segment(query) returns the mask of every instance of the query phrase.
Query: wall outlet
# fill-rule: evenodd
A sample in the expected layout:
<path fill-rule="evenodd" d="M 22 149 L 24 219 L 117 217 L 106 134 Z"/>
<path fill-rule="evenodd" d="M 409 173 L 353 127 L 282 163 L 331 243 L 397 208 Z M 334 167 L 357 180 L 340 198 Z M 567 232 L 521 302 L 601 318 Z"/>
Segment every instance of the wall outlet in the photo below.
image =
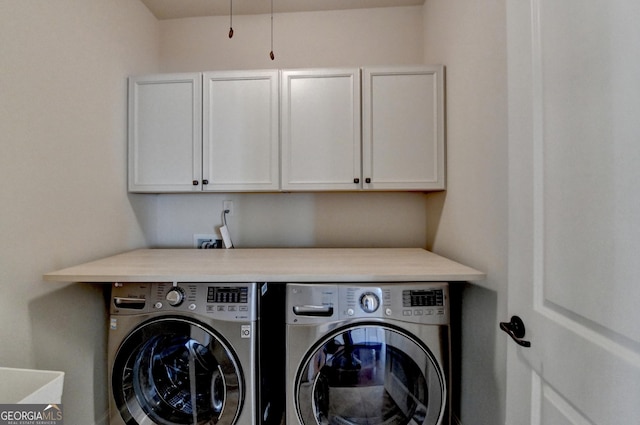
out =
<path fill-rule="evenodd" d="M 193 234 L 194 247 L 198 249 L 213 249 L 222 248 L 222 241 L 217 235 L 213 234 Z"/>
<path fill-rule="evenodd" d="M 233 216 L 234 214 L 234 208 L 233 201 L 229 200 L 225 200 L 224 202 L 223 200 L 223 212 L 228 210 L 228 216 Z"/>

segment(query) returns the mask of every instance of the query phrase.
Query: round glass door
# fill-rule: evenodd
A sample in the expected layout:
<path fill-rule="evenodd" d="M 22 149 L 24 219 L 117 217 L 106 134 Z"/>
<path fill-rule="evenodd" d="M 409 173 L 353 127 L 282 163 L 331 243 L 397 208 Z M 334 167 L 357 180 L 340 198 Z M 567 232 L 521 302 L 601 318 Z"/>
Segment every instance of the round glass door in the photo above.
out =
<path fill-rule="evenodd" d="M 382 324 L 353 326 L 334 331 L 307 354 L 296 378 L 296 404 L 302 425 L 403 425 L 407 424 L 426 425 L 438 425 L 444 415 L 446 392 L 443 370 L 426 346 L 399 330 Z"/>
<path fill-rule="evenodd" d="M 227 344 L 214 331 L 197 321 L 175 317 L 165 317 L 144 323 L 130 333 L 119 349 L 115 358 L 112 379 L 114 398 L 126 425 L 145 425 L 150 423 L 166 425 L 191 424 L 206 424 L 231 425 L 239 413 L 243 397 L 243 381 L 236 357 Z"/>

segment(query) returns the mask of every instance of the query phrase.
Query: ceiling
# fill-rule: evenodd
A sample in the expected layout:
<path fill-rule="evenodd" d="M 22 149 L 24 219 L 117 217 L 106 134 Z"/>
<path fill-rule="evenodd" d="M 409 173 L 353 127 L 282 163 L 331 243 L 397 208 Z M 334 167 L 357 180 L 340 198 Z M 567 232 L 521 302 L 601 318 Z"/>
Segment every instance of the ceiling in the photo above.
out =
<path fill-rule="evenodd" d="M 139 0 L 160 20 L 193 17 L 228 15 L 230 11 L 230 2 L 233 1 L 233 15 L 252 14 L 260 14 L 271 13 L 271 0 Z M 424 4 L 425 0 L 273 0 L 273 9 L 274 13 L 355 9 L 385 7 L 414 6 Z"/>

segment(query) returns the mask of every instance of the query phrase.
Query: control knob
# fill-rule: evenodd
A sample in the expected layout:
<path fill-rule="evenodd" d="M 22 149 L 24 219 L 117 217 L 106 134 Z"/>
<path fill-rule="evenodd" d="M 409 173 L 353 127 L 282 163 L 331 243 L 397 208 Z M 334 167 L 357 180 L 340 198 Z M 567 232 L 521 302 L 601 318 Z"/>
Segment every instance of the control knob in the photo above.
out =
<path fill-rule="evenodd" d="M 374 293 L 370 292 L 366 292 L 361 295 L 360 300 L 360 305 L 363 311 L 367 313 L 372 313 L 376 311 L 380 305 L 380 301 L 378 296 Z"/>
<path fill-rule="evenodd" d="M 184 292 L 181 288 L 177 287 L 168 291 L 165 298 L 169 304 L 169 305 L 174 306 L 178 306 L 183 302 L 184 298 Z"/>

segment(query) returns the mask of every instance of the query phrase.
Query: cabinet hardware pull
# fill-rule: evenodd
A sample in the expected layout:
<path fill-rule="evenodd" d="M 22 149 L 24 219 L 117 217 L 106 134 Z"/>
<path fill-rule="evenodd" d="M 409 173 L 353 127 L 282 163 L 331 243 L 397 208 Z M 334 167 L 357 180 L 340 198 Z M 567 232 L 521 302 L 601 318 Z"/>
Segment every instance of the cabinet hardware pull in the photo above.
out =
<path fill-rule="evenodd" d="M 210 182 L 206 179 L 204 179 L 202 183 L 204 184 L 202 185 L 208 185 L 209 183 Z"/>
<path fill-rule="evenodd" d="M 200 183 L 196 180 L 192 180 L 194 181 L 192 182 L 194 186 L 198 186 L 199 184 Z"/>
<path fill-rule="evenodd" d="M 357 184 L 360 182 L 360 179 L 358 178 L 354 178 L 353 181 L 356 185 Z"/>
<path fill-rule="evenodd" d="M 371 184 L 371 178 L 366 178 L 365 181 L 365 183 L 369 184 L 370 182 Z"/>

